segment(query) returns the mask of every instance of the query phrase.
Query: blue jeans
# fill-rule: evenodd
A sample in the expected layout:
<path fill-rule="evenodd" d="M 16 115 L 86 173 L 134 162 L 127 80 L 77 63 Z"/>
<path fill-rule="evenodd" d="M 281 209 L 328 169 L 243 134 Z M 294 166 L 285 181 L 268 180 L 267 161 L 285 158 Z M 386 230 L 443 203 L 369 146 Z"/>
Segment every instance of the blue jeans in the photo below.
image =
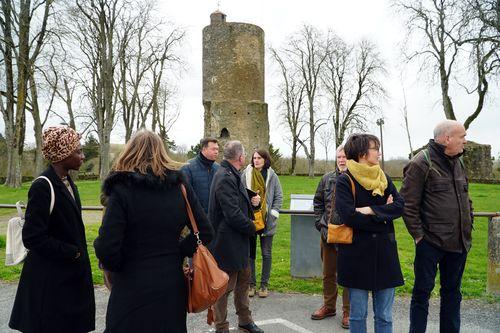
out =
<path fill-rule="evenodd" d="M 395 289 L 392 288 L 385 289 L 376 291 L 372 291 L 373 304 L 374 320 L 375 333 L 392 333 L 392 308 L 394 300 Z M 351 333 L 367 333 L 366 323 L 368 303 L 368 294 L 370 291 L 361 289 L 349 288 L 350 310 L 350 316 L 349 320 Z"/>
<path fill-rule="evenodd" d="M 414 265 L 415 280 L 410 308 L 410 333 L 416 333 L 425 332 L 427 323 L 429 299 L 431 293 L 434 288 L 436 275 L 438 265 L 440 272 L 440 294 L 441 298 L 440 309 L 440 332 L 453 333 L 460 331 L 460 305 L 462 297 L 460 288 L 467 255 L 465 251 L 459 253 L 447 252 L 433 246 L 423 239 L 416 245 L 416 251 Z"/>

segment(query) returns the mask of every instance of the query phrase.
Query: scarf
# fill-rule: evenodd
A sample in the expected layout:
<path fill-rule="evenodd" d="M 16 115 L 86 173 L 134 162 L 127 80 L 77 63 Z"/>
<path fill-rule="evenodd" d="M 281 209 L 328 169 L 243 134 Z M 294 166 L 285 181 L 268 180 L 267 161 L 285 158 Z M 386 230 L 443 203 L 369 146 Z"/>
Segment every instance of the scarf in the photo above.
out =
<path fill-rule="evenodd" d="M 260 171 L 259 172 L 256 168 L 252 168 L 252 174 L 251 189 L 256 192 L 258 191 L 259 194 L 261 198 L 261 204 L 262 216 L 266 217 L 266 194 L 265 181 L 263 176 Z"/>
<path fill-rule="evenodd" d="M 379 165 L 370 166 L 366 164 L 361 164 L 353 160 L 349 159 L 347 162 L 347 167 L 349 171 L 356 180 L 361 186 L 367 190 L 372 191 L 372 196 L 378 195 L 383 196 L 384 192 L 388 185 L 388 182 L 384 172 L 382 170 Z"/>

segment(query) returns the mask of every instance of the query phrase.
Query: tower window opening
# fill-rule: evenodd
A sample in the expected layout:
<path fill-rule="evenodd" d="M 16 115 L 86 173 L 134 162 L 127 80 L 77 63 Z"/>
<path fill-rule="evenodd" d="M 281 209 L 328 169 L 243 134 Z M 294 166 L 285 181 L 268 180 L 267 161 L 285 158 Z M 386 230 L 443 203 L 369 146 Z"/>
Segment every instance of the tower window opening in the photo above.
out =
<path fill-rule="evenodd" d="M 229 138 L 230 136 L 230 134 L 228 130 L 226 129 L 228 128 L 224 128 L 221 130 L 220 137 L 223 138 Z"/>

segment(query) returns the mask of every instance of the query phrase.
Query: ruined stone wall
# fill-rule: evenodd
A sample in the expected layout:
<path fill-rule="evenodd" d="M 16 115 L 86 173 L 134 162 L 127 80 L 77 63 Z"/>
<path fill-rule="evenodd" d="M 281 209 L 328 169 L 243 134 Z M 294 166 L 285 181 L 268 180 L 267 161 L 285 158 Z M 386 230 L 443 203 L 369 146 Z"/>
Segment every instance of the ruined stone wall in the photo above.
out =
<path fill-rule="evenodd" d="M 260 27 L 250 24 L 225 22 L 225 14 L 217 12 L 211 15 L 211 24 L 203 29 L 203 103 L 205 111 L 204 118 L 205 124 L 204 135 L 215 137 L 221 140 L 221 147 L 228 140 L 240 140 L 248 152 L 257 147 L 268 148 L 269 144 L 269 127 L 267 107 L 264 92 L 264 32 Z"/>
<path fill-rule="evenodd" d="M 466 146 L 464 157 L 464 163 L 466 167 L 468 176 L 471 179 L 489 179 L 493 178 L 493 171 L 492 167 L 493 165 L 491 157 L 491 145 L 480 144 L 473 142 L 469 141 Z"/>

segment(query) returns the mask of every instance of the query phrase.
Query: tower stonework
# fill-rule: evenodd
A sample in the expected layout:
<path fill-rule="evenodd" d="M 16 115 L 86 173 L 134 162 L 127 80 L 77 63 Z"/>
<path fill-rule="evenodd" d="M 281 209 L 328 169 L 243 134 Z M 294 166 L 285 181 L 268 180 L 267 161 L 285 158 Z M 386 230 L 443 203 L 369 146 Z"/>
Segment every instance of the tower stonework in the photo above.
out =
<path fill-rule="evenodd" d="M 211 14 L 211 24 L 203 29 L 203 94 L 204 116 L 204 136 L 218 138 L 221 142 L 221 147 L 227 140 L 240 140 L 248 152 L 256 148 L 269 148 L 269 128 L 267 104 L 265 103 L 264 84 L 264 57 L 265 53 L 264 40 L 264 31 L 256 25 L 241 23 L 226 22 L 226 15 L 218 11 Z"/>

